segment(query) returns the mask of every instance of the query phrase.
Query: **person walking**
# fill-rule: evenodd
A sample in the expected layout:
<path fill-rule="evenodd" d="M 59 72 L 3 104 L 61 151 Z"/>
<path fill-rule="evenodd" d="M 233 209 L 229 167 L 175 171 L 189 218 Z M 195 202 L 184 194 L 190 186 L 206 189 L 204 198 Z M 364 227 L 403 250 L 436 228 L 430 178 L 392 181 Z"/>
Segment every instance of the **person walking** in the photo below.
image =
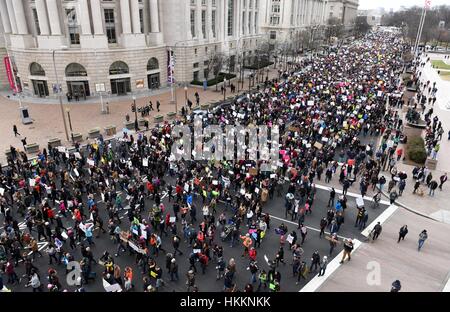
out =
<path fill-rule="evenodd" d="M 438 185 L 437 181 L 433 180 L 429 183 L 429 190 L 430 188 L 429 195 L 430 196 L 434 197 L 434 195 L 435 191 L 438 186 Z"/>
<path fill-rule="evenodd" d="M 320 229 L 319 238 L 322 238 L 322 235 L 325 235 L 325 229 L 328 223 L 327 218 L 323 217 L 320 222 Z"/>
<path fill-rule="evenodd" d="M 441 192 L 442 190 L 442 188 L 443 184 L 447 181 L 448 177 L 447 178 L 447 173 L 446 173 L 440 177 L 440 181 L 439 188 Z"/>
<path fill-rule="evenodd" d="M 397 280 L 392 283 L 390 292 L 399 292 L 401 288 L 401 284 L 399 280 Z"/>
<path fill-rule="evenodd" d="M 374 227 L 372 231 L 372 240 L 374 241 L 378 238 L 381 233 L 382 229 L 382 227 L 379 221 Z"/>
<path fill-rule="evenodd" d="M 323 256 L 322 262 L 320 264 L 320 269 L 318 277 L 319 276 L 324 276 L 328 263 L 328 261 L 327 256 Z"/>
<path fill-rule="evenodd" d="M 13 132 L 16 138 L 18 134 L 19 136 L 22 134 L 18 133 L 18 129 L 16 125 L 14 123 L 13 128 Z"/>
<path fill-rule="evenodd" d="M 352 240 L 350 239 L 348 239 L 344 241 L 344 251 L 343 256 L 340 262 L 340 264 L 343 264 L 346 258 L 347 257 L 348 257 L 348 261 L 352 260 L 351 259 L 351 253 L 354 248 L 354 245 Z"/>
<path fill-rule="evenodd" d="M 312 256 L 311 259 L 311 264 L 309 268 L 309 271 L 312 272 L 316 272 L 318 267 L 320 267 L 320 262 L 321 260 L 320 255 L 318 251 L 315 251 Z M 313 269 L 314 266 L 314 271 Z"/>
<path fill-rule="evenodd" d="M 418 251 L 420 251 L 423 246 L 425 242 L 428 237 L 428 235 L 427 230 L 423 230 L 419 235 L 418 246 Z"/>
<path fill-rule="evenodd" d="M 334 188 L 333 186 L 330 192 L 330 195 L 327 207 L 333 207 L 334 205 L 334 203 L 336 192 Z"/>
<path fill-rule="evenodd" d="M 408 231 L 407 225 L 405 225 L 401 227 L 399 231 L 399 237 L 397 242 L 398 242 L 399 244 L 400 240 L 404 240 L 405 236 L 407 235 Z"/>

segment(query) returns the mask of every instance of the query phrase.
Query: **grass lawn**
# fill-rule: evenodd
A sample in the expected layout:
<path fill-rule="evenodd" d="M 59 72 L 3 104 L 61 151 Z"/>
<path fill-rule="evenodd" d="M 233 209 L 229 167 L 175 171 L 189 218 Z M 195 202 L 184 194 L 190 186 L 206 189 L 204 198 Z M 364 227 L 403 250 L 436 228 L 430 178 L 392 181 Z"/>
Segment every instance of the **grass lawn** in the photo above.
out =
<path fill-rule="evenodd" d="M 444 61 L 440 60 L 433 60 L 432 63 L 433 66 L 438 69 L 443 69 L 450 70 L 450 65 L 447 65 Z"/>
<path fill-rule="evenodd" d="M 440 76 L 443 80 L 450 81 L 450 71 L 441 71 L 440 74 Z"/>

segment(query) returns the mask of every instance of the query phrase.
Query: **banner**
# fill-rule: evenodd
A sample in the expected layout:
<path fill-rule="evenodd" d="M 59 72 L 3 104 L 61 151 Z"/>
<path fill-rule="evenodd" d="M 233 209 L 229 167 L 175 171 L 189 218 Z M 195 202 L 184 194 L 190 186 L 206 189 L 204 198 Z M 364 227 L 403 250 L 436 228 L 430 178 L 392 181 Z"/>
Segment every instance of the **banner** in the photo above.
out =
<path fill-rule="evenodd" d="M 4 56 L 4 61 L 6 72 L 10 86 L 11 89 L 15 92 L 17 92 L 18 91 L 16 87 L 13 75 L 13 71 L 11 67 L 11 62 L 9 57 L 7 55 L 5 58 Z"/>

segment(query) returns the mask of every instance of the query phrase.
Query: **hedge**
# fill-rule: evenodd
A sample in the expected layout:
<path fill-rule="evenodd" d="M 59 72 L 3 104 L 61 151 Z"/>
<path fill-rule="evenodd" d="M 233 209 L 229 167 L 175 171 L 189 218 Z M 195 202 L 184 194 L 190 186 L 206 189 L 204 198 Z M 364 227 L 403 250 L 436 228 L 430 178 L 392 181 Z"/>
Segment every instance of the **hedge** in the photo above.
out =
<path fill-rule="evenodd" d="M 424 164 L 427 158 L 427 153 L 425 148 L 425 144 L 423 138 L 419 136 L 416 136 L 409 139 L 407 145 L 407 152 L 409 159 L 419 164 Z"/>
<path fill-rule="evenodd" d="M 225 78 L 228 80 L 230 80 L 236 77 L 236 75 L 235 74 L 225 73 L 219 73 L 219 74 L 216 80 L 216 78 L 211 79 L 207 81 L 207 86 L 213 86 L 224 81 L 224 77 Z M 196 85 L 203 86 L 203 81 L 194 80 L 190 82 L 192 85 Z"/>
<path fill-rule="evenodd" d="M 259 69 L 258 67 L 258 63 L 251 65 L 244 66 L 245 69 L 249 69 L 254 70 L 261 69 L 270 66 L 274 64 L 274 62 L 262 61 L 259 64 Z"/>

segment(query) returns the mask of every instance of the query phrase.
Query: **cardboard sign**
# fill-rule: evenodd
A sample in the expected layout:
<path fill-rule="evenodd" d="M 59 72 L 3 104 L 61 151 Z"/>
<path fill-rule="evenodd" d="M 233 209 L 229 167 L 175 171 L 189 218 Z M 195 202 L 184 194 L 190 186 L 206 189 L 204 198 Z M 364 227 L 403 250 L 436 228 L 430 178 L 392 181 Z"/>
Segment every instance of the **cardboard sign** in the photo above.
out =
<path fill-rule="evenodd" d="M 79 152 L 75 152 L 74 155 L 77 159 L 82 159 L 82 158 Z"/>
<path fill-rule="evenodd" d="M 256 168 L 250 168 L 249 171 L 250 175 L 255 176 L 257 175 L 258 171 Z"/>
<path fill-rule="evenodd" d="M 147 158 L 143 158 L 143 167 L 148 167 L 148 159 Z"/>
<path fill-rule="evenodd" d="M 323 146 L 324 145 L 318 142 L 315 142 L 314 147 L 320 150 L 320 148 L 321 150 Z"/>
<path fill-rule="evenodd" d="M 87 161 L 88 165 L 92 167 L 95 166 L 95 161 L 91 159 L 88 159 Z"/>

